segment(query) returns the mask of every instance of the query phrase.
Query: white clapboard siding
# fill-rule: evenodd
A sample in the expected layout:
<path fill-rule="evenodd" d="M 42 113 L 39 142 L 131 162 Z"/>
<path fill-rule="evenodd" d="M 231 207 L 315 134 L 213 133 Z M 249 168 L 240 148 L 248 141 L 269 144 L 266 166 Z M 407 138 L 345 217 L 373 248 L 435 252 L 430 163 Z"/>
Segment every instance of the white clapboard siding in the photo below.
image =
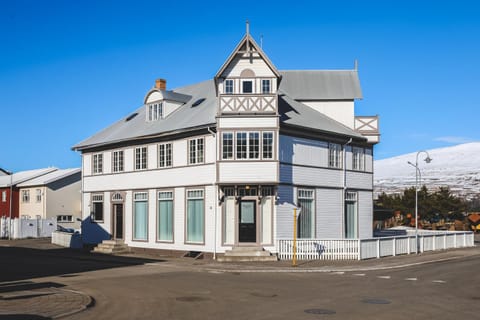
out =
<path fill-rule="evenodd" d="M 280 145 L 279 143 L 280 151 L 280 160 L 281 162 L 312 166 L 325 167 L 328 165 L 328 143 L 323 141 L 318 141 L 307 139 L 293 137 L 284 135 L 280 135 Z"/>
<path fill-rule="evenodd" d="M 234 162 L 222 162 L 218 164 L 219 172 L 219 182 L 222 183 L 234 182 L 243 183 L 256 183 L 269 182 L 269 183 L 277 181 L 277 174 L 278 162 L 246 162 L 236 161 Z"/>
<path fill-rule="evenodd" d="M 253 59 L 250 59 L 249 55 L 244 58 L 237 56 L 229 65 L 222 74 L 222 78 L 235 77 L 240 77 L 242 71 L 246 69 L 250 69 L 254 72 L 256 77 L 271 77 L 275 76 L 273 72 L 265 62 L 264 60 L 259 58 L 258 54 L 253 54 Z"/>
<path fill-rule="evenodd" d="M 343 171 L 341 170 L 322 168 L 317 168 L 298 166 L 294 166 L 287 164 L 280 164 L 280 181 L 286 183 L 292 183 L 298 185 L 316 186 L 329 187 L 343 187 Z"/>
<path fill-rule="evenodd" d="M 323 239 L 338 239 L 343 237 L 342 190 L 328 189 L 316 189 L 316 237 Z M 370 222 L 368 226 L 372 226 Z"/>
<path fill-rule="evenodd" d="M 226 118 L 219 118 L 218 121 L 219 128 L 224 129 L 224 128 L 229 129 L 258 128 L 273 129 L 277 127 L 277 117 L 236 117 L 232 118 L 228 117 Z"/>
<path fill-rule="evenodd" d="M 83 176 L 92 174 L 92 154 L 83 154 L 82 159 L 83 164 L 82 173 Z"/>
<path fill-rule="evenodd" d="M 372 192 L 360 191 L 358 193 L 358 208 L 359 220 L 358 218 L 359 224 L 359 238 L 363 239 L 364 238 L 371 238 L 373 235 L 372 227 L 373 215 L 373 203 Z"/>
<path fill-rule="evenodd" d="M 148 189 L 153 188 L 165 188 L 173 186 L 181 186 L 211 184 L 213 182 L 215 174 L 215 164 L 207 164 L 209 165 L 193 166 L 179 168 L 163 169 L 144 171 L 140 171 L 117 174 L 107 176 L 103 175 L 84 177 L 84 192 L 90 192 L 108 190 Z"/>
<path fill-rule="evenodd" d="M 352 171 L 348 171 L 346 174 L 346 184 L 348 188 L 359 189 L 373 189 L 373 175 L 372 173 L 362 172 Z"/>
<path fill-rule="evenodd" d="M 292 186 L 278 185 L 278 198 L 276 208 L 276 239 L 289 238 L 293 237 L 293 217 L 292 206 L 294 203 L 294 189 Z"/>
<path fill-rule="evenodd" d="M 355 120 L 354 111 L 354 101 L 352 100 L 350 101 L 302 101 L 302 103 L 327 116 L 345 125 L 350 128 L 354 129 L 354 118 Z"/>

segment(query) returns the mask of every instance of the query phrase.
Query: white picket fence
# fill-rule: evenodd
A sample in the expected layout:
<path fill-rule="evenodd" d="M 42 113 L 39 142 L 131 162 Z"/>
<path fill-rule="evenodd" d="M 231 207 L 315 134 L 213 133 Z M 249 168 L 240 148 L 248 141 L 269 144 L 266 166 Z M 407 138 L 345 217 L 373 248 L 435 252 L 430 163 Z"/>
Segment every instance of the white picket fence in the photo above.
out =
<path fill-rule="evenodd" d="M 296 258 L 299 260 L 358 260 L 415 253 L 416 251 L 416 238 L 414 232 L 408 232 L 406 236 L 384 237 L 365 239 L 303 239 L 297 240 Z M 474 247 L 474 236 L 473 232 L 452 231 L 444 232 L 422 230 L 418 235 L 418 252 L 451 249 L 449 248 Z M 293 239 L 282 239 L 278 241 L 278 256 L 280 260 L 291 260 L 293 257 Z"/>
<path fill-rule="evenodd" d="M 57 223 L 56 219 L 20 219 L 16 218 L 11 220 L 7 217 L 0 217 L 0 238 L 6 238 L 17 239 L 30 238 L 51 237 L 52 232 L 57 229 Z"/>

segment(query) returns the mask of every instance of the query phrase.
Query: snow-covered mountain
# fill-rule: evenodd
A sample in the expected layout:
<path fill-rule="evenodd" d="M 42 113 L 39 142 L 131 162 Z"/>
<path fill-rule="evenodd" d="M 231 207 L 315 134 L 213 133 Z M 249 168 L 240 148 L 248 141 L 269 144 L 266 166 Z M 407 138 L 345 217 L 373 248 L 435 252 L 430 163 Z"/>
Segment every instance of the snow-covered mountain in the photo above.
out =
<path fill-rule="evenodd" d="M 469 198 L 480 195 L 480 142 L 471 142 L 450 147 L 427 150 L 430 156 L 433 160 L 428 164 L 424 161 L 426 154 L 422 152 L 418 157 L 418 162 L 421 173 L 421 185 L 425 184 L 429 189 L 433 189 L 443 186 L 448 186 L 454 194 L 460 195 Z M 415 167 L 409 164 L 408 161 L 415 164 L 417 152 L 391 158 L 374 161 L 374 186 L 376 194 L 383 192 L 389 193 L 400 192 L 409 187 L 415 186 Z"/>

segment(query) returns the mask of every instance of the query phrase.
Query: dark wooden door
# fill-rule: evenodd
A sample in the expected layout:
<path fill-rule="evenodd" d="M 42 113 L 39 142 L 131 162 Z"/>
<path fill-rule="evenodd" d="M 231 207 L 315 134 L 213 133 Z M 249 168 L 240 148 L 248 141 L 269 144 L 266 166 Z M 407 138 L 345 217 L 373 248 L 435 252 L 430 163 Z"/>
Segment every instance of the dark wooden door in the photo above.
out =
<path fill-rule="evenodd" d="M 114 231 L 114 235 L 115 239 L 123 239 L 124 227 L 124 225 L 123 204 L 115 204 L 114 207 L 114 213 L 115 217 L 114 226 L 115 230 Z"/>
<path fill-rule="evenodd" d="M 239 242 L 243 242 L 254 243 L 256 242 L 256 200 L 246 200 L 240 202 L 239 207 Z"/>

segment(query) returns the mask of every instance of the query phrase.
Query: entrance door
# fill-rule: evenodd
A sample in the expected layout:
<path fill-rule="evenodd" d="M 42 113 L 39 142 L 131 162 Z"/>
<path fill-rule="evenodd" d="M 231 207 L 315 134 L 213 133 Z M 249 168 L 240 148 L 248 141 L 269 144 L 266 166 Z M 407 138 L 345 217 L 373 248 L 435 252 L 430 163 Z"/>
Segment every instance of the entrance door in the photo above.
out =
<path fill-rule="evenodd" d="M 123 239 L 123 229 L 124 225 L 123 220 L 123 204 L 114 204 L 114 238 L 117 239 Z"/>
<path fill-rule="evenodd" d="M 239 211 L 239 242 L 243 242 L 256 243 L 256 200 L 246 200 L 240 202 Z"/>

